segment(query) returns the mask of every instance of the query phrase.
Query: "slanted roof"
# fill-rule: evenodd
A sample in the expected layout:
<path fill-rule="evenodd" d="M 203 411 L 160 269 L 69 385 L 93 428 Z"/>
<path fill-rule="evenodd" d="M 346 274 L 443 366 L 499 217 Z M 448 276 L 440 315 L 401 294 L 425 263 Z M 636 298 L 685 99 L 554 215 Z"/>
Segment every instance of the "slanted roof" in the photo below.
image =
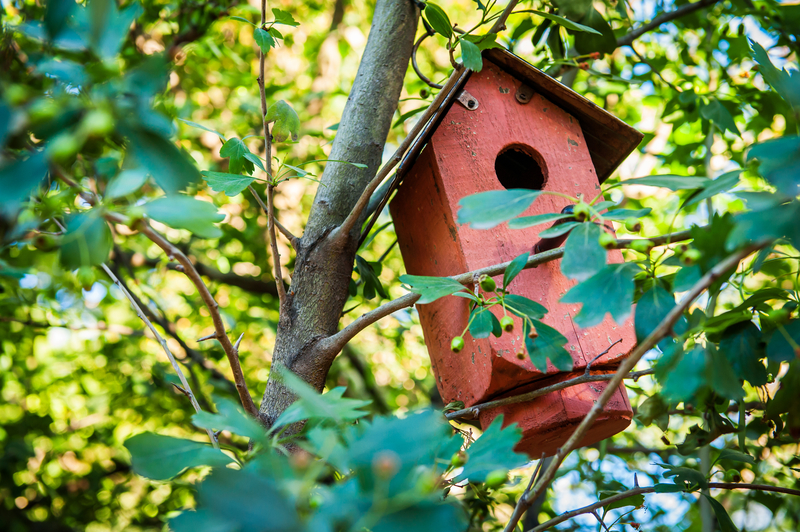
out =
<path fill-rule="evenodd" d="M 522 59 L 504 49 L 492 49 L 484 52 L 483 57 L 524 82 L 535 91 L 579 120 L 590 155 L 600 182 L 605 181 L 642 140 L 643 134 L 605 110 Z"/>

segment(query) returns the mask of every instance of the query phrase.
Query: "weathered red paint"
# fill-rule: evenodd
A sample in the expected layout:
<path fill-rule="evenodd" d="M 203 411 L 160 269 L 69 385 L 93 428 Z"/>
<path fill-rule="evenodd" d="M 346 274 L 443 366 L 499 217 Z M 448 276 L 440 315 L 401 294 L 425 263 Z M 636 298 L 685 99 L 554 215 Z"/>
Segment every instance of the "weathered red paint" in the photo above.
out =
<path fill-rule="evenodd" d="M 503 188 L 495 173 L 495 157 L 510 146 L 522 146 L 540 162 L 546 178 L 544 189 L 592 199 L 600 192 L 599 182 L 578 119 L 536 93 L 528 104 L 519 104 L 514 95 L 522 82 L 497 65 L 485 59 L 483 71 L 472 75 L 464 88 L 480 102 L 475 111 L 454 103 L 443 119 L 407 176 L 390 206 L 407 272 L 414 275 L 448 276 L 510 260 L 532 248 L 543 226 L 511 231 L 505 224 L 490 230 L 476 230 L 455 223 L 458 201 L 467 195 Z M 461 333 L 467 323 L 468 301 L 462 298 L 448 297 L 417 307 L 440 392 L 445 402 L 460 400 L 468 406 L 509 395 L 514 395 L 570 377 L 549 366 L 546 373 L 539 372 L 525 355 L 521 361 L 517 354 L 524 346 L 521 321 L 516 319 L 513 333 L 481 340 L 466 337 L 466 347 L 458 355 L 450 350 L 450 340 Z M 572 320 L 580 306 L 560 303 L 559 298 L 575 284 L 560 274 L 560 263 L 556 261 L 522 272 L 511 286 L 512 292 L 534 299 L 551 311 L 543 320 L 569 338 L 566 347 L 572 354 L 575 372 L 582 372 L 588 361 L 620 339 L 604 357 L 592 363 L 592 371 L 602 371 L 620 361 L 636 343 L 631 321 L 619 327 L 609 317 L 599 326 L 582 331 Z M 480 422 L 485 428 L 497 414 L 504 414 L 504 424 L 518 422 L 524 433 L 518 449 L 537 459 L 543 451 L 551 455 L 563 443 L 603 389 L 606 383 L 588 383 L 528 401 L 480 413 Z M 622 386 L 582 443 L 587 445 L 625 429 L 633 414 Z M 570 201 L 556 196 L 542 195 L 524 215 L 558 212 Z M 610 262 L 622 261 L 619 251 L 610 251 Z"/>

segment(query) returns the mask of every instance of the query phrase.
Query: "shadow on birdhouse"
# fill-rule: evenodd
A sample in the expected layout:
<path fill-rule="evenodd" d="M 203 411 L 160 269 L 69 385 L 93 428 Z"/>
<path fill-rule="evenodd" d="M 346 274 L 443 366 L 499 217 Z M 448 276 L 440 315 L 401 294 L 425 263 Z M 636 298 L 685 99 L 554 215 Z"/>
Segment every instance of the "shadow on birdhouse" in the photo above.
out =
<path fill-rule="evenodd" d="M 435 117 L 397 173 L 404 177 L 389 207 L 408 274 L 430 276 L 449 276 L 509 261 L 531 249 L 544 225 L 514 231 L 503 225 L 490 230 L 477 230 L 456 223 L 459 199 L 485 191 L 523 188 L 558 192 L 590 201 L 600 192 L 600 185 L 638 144 L 643 135 L 506 50 L 485 51 L 483 70 L 464 74 L 440 114 Z M 462 332 L 469 318 L 469 300 L 448 296 L 417 307 L 439 391 L 445 402 L 462 401 L 469 406 L 504 397 L 517 395 L 583 374 L 587 364 L 599 353 L 609 351 L 590 365 L 591 374 L 610 374 L 636 343 L 632 323 L 617 325 L 609 317 L 599 326 L 581 330 L 571 319 L 580 308 L 558 300 L 575 283 L 561 275 L 558 260 L 522 272 L 515 280 L 511 291 L 543 304 L 550 311 L 542 321 L 565 335 L 574 366 L 571 373 L 560 372 L 549 363 L 544 373 L 519 353 L 524 344 L 522 323 L 517 317 L 513 333 L 484 339 L 466 338 L 466 345 L 460 353 L 451 352 L 450 341 Z M 590 382 L 553 392 L 533 400 L 482 411 L 478 416 L 485 429 L 498 414 L 504 414 L 504 424 L 519 423 L 524 435 L 516 449 L 538 459 L 542 452 L 553 455 L 585 416 L 606 387 L 606 382 Z M 580 444 L 586 446 L 624 430 L 633 416 L 625 390 L 621 385 Z M 560 212 L 571 201 L 552 195 L 542 195 L 523 215 Z M 610 251 L 609 262 L 622 262 L 619 251 Z"/>

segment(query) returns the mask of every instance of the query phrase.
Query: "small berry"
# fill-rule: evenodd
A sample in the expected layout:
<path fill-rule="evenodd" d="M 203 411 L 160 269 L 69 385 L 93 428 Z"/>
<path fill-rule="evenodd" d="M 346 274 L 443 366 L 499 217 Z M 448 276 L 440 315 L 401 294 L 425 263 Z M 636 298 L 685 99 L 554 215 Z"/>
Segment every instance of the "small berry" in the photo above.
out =
<path fill-rule="evenodd" d="M 466 345 L 462 336 L 458 336 L 454 338 L 453 338 L 451 342 L 451 350 L 456 353 L 460 352 L 464 347 Z"/>
<path fill-rule="evenodd" d="M 579 66 L 580 69 L 584 70 L 588 70 L 589 68 L 589 66 L 587 62 L 580 62 L 578 66 Z"/>
<path fill-rule="evenodd" d="M 641 231 L 642 227 L 638 218 L 630 217 L 625 220 L 624 224 L 626 229 L 630 232 L 637 233 Z"/>
<path fill-rule="evenodd" d="M 498 469 L 487 474 L 485 482 L 486 486 L 492 488 L 496 488 L 502 486 L 507 480 L 508 470 L 502 469 Z"/>
<path fill-rule="evenodd" d="M 87 291 L 91 290 L 91 289 L 95 282 L 96 278 L 95 273 L 92 267 L 88 266 L 83 266 L 78 269 L 76 276 L 77 279 L 82 288 Z"/>
<path fill-rule="evenodd" d="M 525 359 L 525 355 L 524 351 L 521 350 L 516 353 L 516 357 L 520 360 L 524 360 Z"/>
<path fill-rule="evenodd" d="M 681 262 L 686 265 L 692 265 L 697 263 L 701 258 L 702 254 L 699 250 L 695 249 L 689 249 L 681 255 Z"/>
<path fill-rule="evenodd" d="M 459 451 L 452 455 L 450 463 L 454 467 L 460 467 L 464 465 L 468 462 L 469 458 L 467 452 L 463 451 Z"/>
<path fill-rule="evenodd" d="M 785 323 L 789 317 L 789 313 L 786 309 L 782 308 L 780 309 L 774 309 L 769 312 L 768 315 L 771 320 L 778 323 Z"/>
<path fill-rule="evenodd" d="M 484 274 L 480 276 L 479 280 L 481 288 L 487 292 L 491 292 L 495 291 L 497 287 L 494 279 Z"/>
<path fill-rule="evenodd" d="M 590 54 L 590 58 L 593 59 L 598 59 L 601 57 L 601 53 L 599 52 L 594 52 Z"/>
<path fill-rule="evenodd" d="M 573 213 L 577 221 L 582 222 L 586 220 L 590 217 L 590 209 L 589 205 L 583 202 L 580 202 L 575 205 L 573 209 Z"/>
<path fill-rule="evenodd" d="M 514 321 L 512 317 L 510 316 L 504 316 L 500 321 L 501 326 L 504 331 L 508 332 L 512 332 L 514 328 Z"/>
<path fill-rule="evenodd" d="M 50 235 L 44 234 L 38 234 L 33 240 L 33 245 L 37 250 L 42 251 L 52 251 L 56 246 L 56 242 L 54 237 Z"/>
<path fill-rule="evenodd" d="M 599 242 L 602 247 L 608 250 L 616 248 L 616 239 L 610 234 L 606 232 L 602 232 L 599 238 Z"/>
<path fill-rule="evenodd" d="M 649 254 L 654 246 L 653 242 L 647 239 L 636 239 L 629 244 L 629 248 L 635 251 L 645 254 Z"/>

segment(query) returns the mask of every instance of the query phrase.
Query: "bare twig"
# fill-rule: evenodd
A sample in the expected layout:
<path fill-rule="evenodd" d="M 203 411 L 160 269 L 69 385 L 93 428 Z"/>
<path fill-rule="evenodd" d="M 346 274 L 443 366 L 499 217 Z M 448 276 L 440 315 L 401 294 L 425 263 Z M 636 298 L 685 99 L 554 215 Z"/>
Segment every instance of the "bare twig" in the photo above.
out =
<path fill-rule="evenodd" d="M 696 298 L 727 271 L 737 266 L 741 261 L 752 253 L 766 246 L 770 241 L 763 241 L 748 246 L 722 260 L 709 271 L 688 291 L 679 304 L 674 307 L 644 341 L 639 344 L 629 357 L 624 360 L 601 395 L 564 445 L 555 453 L 553 461 L 532 493 L 525 497 L 520 498 L 508 523 L 505 528 L 505 532 L 511 532 L 529 505 L 547 488 L 554 478 L 558 468 L 568 453 L 575 449 L 624 379 L 644 355 L 659 341 L 670 333 L 674 325 Z"/>
<path fill-rule="evenodd" d="M 274 201 L 273 197 L 274 191 L 274 187 L 268 183 L 267 188 L 268 224 L 268 228 L 274 265 L 274 274 L 279 300 L 280 310 L 283 311 L 286 301 L 286 291 L 283 283 L 279 249 L 278 248 L 275 228 Z"/>
<path fill-rule="evenodd" d="M 171 352 L 165 340 L 145 315 L 136 301 L 117 277 L 106 264 L 101 264 L 101 266 L 107 274 L 128 299 L 138 316 L 148 327 L 162 347 L 176 373 L 181 381 L 182 387 L 176 387 L 190 399 L 190 401 L 196 412 L 201 412 L 202 410 L 192 390 L 177 361 Z M 205 429 L 208 435 L 214 448 L 219 449 L 219 444 L 216 436 L 211 429 Z"/>
<path fill-rule="evenodd" d="M 297 249 L 299 239 L 289 231 L 286 227 L 282 225 L 276 217 L 273 218 L 276 227 L 290 242 L 293 248 Z M 269 216 L 269 209 L 251 184 L 248 189 L 254 197 L 266 215 Z"/>
<path fill-rule="evenodd" d="M 140 221 L 136 227 L 167 254 L 167 256 L 176 260 L 184 267 L 184 272 L 194 284 L 210 313 L 215 331 L 215 336 L 222 346 L 232 370 L 235 385 L 245 411 L 258 418 L 258 410 L 250 395 L 246 385 L 237 352 L 226 333 L 224 323 L 220 314 L 218 304 L 192 263 L 184 253 L 160 234 L 144 221 Z M 282 287 L 282 283 L 278 282 L 278 286 Z"/>
<path fill-rule="evenodd" d="M 623 46 L 629 45 L 639 37 L 644 34 L 658 27 L 663 24 L 671 21 L 703 8 L 719 2 L 721 0 L 701 0 L 694 3 L 684 5 L 670 12 L 663 13 L 655 18 L 650 22 L 639 27 L 625 35 L 617 39 L 617 46 Z"/>
<path fill-rule="evenodd" d="M 489 33 L 498 33 L 506 28 L 505 24 L 508 18 L 511 14 L 516 6 L 520 0 L 510 0 L 504 10 L 499 17 L 495 22 L 489 31 Z"/>
<path fill-rule="evenodd" d="M 532 532 L 541 532 L 582 514 L 593 513 L 598 509 L 603 508 L 619 501 L 638 495 L 646 494 L 655 492 L 655 488 L 651 487 L 637 487 L 609 497 L 587 506 L 567 512 L 545 522 L 533 529 Z M 709 483 L 709 488 L 714 489 L 727 489 L 725 490 L 742 489 L 769 492 L 782 493 L 791 495 L 800 496 L 800 490 L 766 485 L 738 483 Z"/>
<path fill-rule="evenodd" d="M 342 348 L 348 342 L 366 327 L 399 310 L 410 307 L 417 302 L 421 295 L 414 293 L 408 293 L 373 310 L 361 316 L 337 333 L 320 341 L 317 346 L 320 351 L 326 353 L 330 356 L 335 356 Z M 495 276 L 504 273 L 511 261 L 503 263 L 458 275 L 450 277 L 461 283 L 469 286 L 475 277 L 480 275 Z M 524 269 L 532 268 L 562 257 L 564 249 L 563 247 L 536 254 L 530 256 Z M 648 239 L 656 246 L 692 239 L 690 231 L 682 231 Z M 639 239 L 618 239 L 615 248 L 622 248 Z"/>

